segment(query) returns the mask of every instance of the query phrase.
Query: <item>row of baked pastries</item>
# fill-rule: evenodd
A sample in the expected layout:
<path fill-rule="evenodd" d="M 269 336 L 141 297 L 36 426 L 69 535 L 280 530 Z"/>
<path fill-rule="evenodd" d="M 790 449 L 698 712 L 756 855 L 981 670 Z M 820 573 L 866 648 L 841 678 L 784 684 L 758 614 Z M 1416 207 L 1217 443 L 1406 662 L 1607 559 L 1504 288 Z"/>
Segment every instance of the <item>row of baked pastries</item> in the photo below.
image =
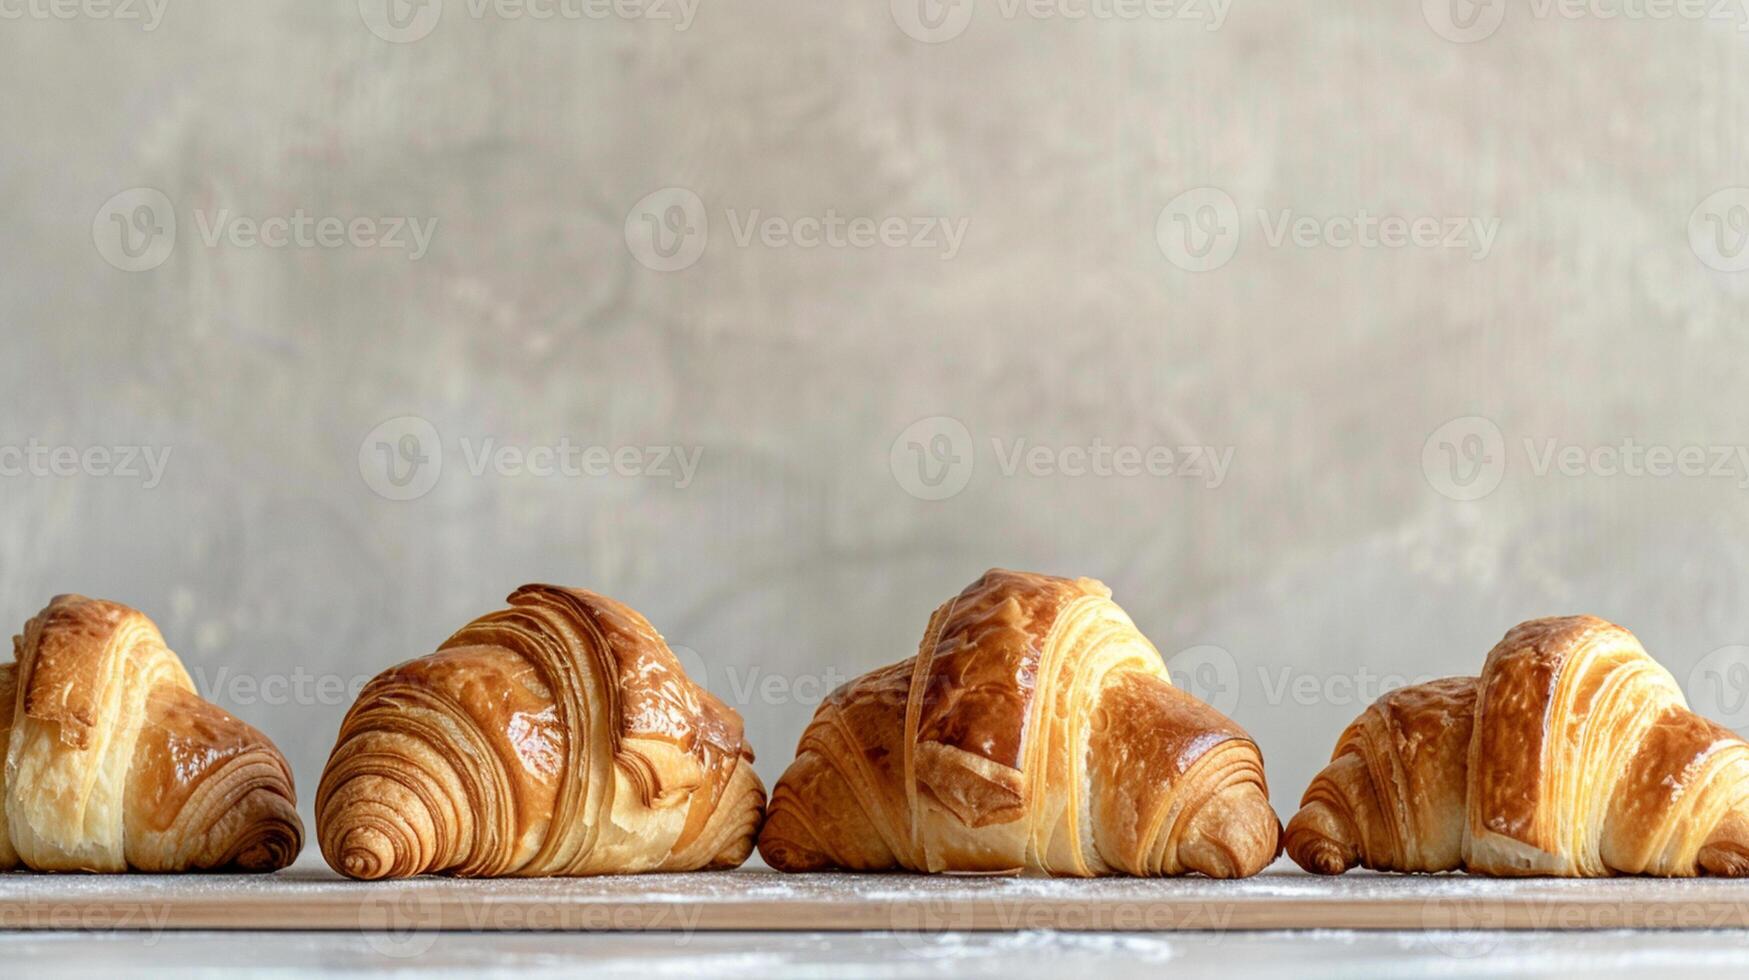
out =
<path fill-rule="evenodd" d="M 1098 581 L 992 570 L 934 612 L 916 656 L 849 682 L 822 703 L 768 804 L 738 714 L 688 678 L 658 632 L 632 608 L 588 591 L 531 585 L 455 634 L 432 655 L 391 668 L 369 683 L 346 717 L 316 796 L 317 839 L 329 864 L 349 877 L 577 875 L 732 868 L 757 848 L 776 869 L 1248 877 L 1286 851 L 1306 870 L 1329 875 L 1354 867 L 1515 875 L 1749 875 L 1749 742 L 1689 712 L 1675 683 L 1626 630 L 1587 616 L 1533 621 L 1513 629 L 1488 657 L 1481 676 L 1440 680 L 1388 693 L 1348 727 L 1284 833 L 1270 805 L 1259 747 L 1235 722 L 1171 684 L 1160 655 Z M 289 767 L 267 738 L 199 697 L 179 661 L 144 614 L 113 603 L 62 595 L 15 637 L 16 664 L 0 666 L 0 868 L 107 871 L 278 870 L 293 861 L 303 843 Z"/>

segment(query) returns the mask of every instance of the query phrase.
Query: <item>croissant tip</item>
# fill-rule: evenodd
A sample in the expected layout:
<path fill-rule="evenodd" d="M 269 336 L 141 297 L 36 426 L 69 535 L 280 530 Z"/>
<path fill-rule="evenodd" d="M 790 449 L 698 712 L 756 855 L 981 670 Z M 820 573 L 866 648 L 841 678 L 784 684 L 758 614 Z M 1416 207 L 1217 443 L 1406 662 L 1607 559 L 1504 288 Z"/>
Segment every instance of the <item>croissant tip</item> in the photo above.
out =
<path fill-rule="evenodd" d="M 342 840 L 335 865 L 337 870 L 349 877 L 360 880 L 374 880 L 389 876 L 392 869 L 392 844 L 383 834 L 371 827 L 358 827 L 348 832 Z M 390 856 L 384 860 L 385 852 Z"/>
<path fill-rule="evenodd" d="M 1297 842 L 1288 848 L 1291 858 L 1302 868 L 1310 873 L 1330 876 L 1343 874 L 1351 865 L 1341 846 L 1325 837 L 1309 841 Z"/>

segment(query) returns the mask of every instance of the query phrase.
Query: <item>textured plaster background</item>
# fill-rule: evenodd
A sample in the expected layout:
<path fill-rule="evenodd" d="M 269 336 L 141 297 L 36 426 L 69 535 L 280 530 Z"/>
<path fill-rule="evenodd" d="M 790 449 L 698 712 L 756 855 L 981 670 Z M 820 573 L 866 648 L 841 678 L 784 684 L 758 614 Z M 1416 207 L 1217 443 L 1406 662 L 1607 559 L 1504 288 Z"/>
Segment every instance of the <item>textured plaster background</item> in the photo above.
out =
<path fill-rule="evenodd" d="M 654 16 L 535 19 L 453 0 L 401 44 L 377 0 L 168 0 L 156 27 L 82 11 L 66 21 L 9 0 L 0 49 L 0 446 L 168 449 L 161 481 L 0 460 L 0 621 L 10 631 L 62 590 L 119 598 L 152 614 L 209 695 L 275 737 L 292 758 L 306 810 L 354 681 L 424 652 L 527 580 L 588 586 L 634 604 L 745 717 L 765 775 L 775 779 L 825 687 L 912 653 L 931 609 L 992 565 L 1101 577 L 1187 682 L 1258 736 L 1284 816 L 1345 725 L 1388 680 L 1473 671 L 1506 628 L 1529 616 L 1586 611 L 1629 625 L 1715 718 L 1749 727 L 1749 555 L 1744 462 L 1722 475 L 1612 476 L 1604 462 L 1536 472 L 1545 447 L 1749 445 L 1744 399 L 1749 272 L 1729 271 L 1749 225 L 1749 119 L 1749 40 L 1741 21 L 1545 16 L 1514 3 L 1489 37 L 1459 43 L 1431 1 L 1233 0 L 1223 19 L 1006 16 L 1001 0 L 945 9 L 934 36 L 902 2 L 702 2 L 684 31 Z M 483 441 L 499 446 L 673 446 L 702 451 L 694 479 L 469 471 Z M 1319 219 L 1367 214 L 1499 223 L 1489 250 L 1271 242 L 1282 212 Z M 1029 446 L 1215 447 L 1232 453 L 1224 478 L 1075 475 L 1006 461 L 1017 438 Z M 364 245 L 261 247 L 234 223 L 304 215 L 436 222 L 426 253 Z M 784 244 L 827 216 L 941 220 L 965 229 L 959 248 Z M 1203 186 L 1233 202 L 1185 219 L 1236 249 L 1217 269 L 1190 271 L 1172 201 Z M 175 244 L 140 272 L 119 245 L 175 219 Z M 139 212 L 138 187 L 161 191 L 171 213 Z M 736 240 L 755 212 L 780 230 Z"/>

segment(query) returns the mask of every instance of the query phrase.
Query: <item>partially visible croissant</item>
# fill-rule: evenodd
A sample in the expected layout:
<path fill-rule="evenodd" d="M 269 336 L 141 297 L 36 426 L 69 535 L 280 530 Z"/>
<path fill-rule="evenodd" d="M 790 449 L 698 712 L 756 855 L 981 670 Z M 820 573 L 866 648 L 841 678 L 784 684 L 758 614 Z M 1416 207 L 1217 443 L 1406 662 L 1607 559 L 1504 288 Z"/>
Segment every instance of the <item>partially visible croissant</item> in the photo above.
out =
<path fill-rule="evenodd" d="M 185 669 L 147 616 L 120 604 L 72 595 L 58 596 L 13 639 L 16 663 L 0 666 L 0 749 L 5 759 L 0 814 L 0 869 L 175 872 L 217 869 L 273 871 L 291 864 L 303 841 L 290 770 L 277 748 L 257 731 L 199 697 Z"/>
<path fill-rule="evenodd" d="M 1592 616 L 1534 620 L 1513 628 L 1488 656 L 1481 678 L 1456 677 L 1399 689 L 1377 700 L 1342 734 L 1330 764 L 1312 782 L 1286 832 L 1286 850 L 1305 870 L 1334 875 L 1358 864 L 1371 869 L 1422 872 L 1462 869 L 1492 875 L 1601 876 L 1615 874 L 1674 876 L 1749 874 L 1749 742 L 1690 711 L 1674 679 L 1646 654 L 1631 632 Z"/>
<path fill-rule="evenodd" d="M 688 678 L 662 638 L 640 614 L 614 600 L 586 591 L 530 584 L 511 595 L 509 608 L 483 616 L 460 630 L 431 655 L 393 668 L 370 681 L 347 716 L 317 792 L 317 834 L 327 862 L 347 876 L 366 880 L 437 872 L 465 876 L 557 876 L 735 867 L 749 855 L 765 799 L 738 714 Z"/>
<path fill-rule="evenodd" d="M 758 846 L 767 863 L 784 872 L 822 869 L 993 872 L 1039 871 L 1064 876 L 1204 874 L 1223 878 L 1253 875 L 1277 857 L 1280 825 L 1269 805 L 1259 749 L 1243 730 L 1209 706 L 1172 686 L 1159 654 L 1098 581 L 992 570 L 934 612 L 916 657 L 866 675 L 832 693 L 802 736 L 797 757 L 776 786 Z"/>

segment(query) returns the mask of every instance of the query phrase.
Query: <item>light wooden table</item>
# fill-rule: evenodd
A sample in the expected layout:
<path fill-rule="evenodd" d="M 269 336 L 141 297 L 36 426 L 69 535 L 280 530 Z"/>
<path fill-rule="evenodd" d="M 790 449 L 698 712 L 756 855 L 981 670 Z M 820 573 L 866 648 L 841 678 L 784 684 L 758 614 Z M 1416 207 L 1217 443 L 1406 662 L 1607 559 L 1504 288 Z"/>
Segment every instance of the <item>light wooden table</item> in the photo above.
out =
<path fill-rule="evenodd" d="M 1420 876 L 1355 873 L 1329 879 L 1306 874 L 1281 861 L 1258 877 L 1243 880 L 1106 878 L 1090 880 L 936 875 L 779 874 L 768 870 L 582 878 L 469 880 L 433 877 L 367 884 L 342 879 L 318 862 L 305 861 L 275 876 L 0 875 L 0 930 L 335 930 L 390 935 L 431 931 L 542 932 L 889 931 L 916 933 L 1038 930 L 1126 932 L 1341 929 L 1478 930 L 1716 929 L 1749 927 L 1749 881 L 1710 879 L 1495 880 L 1461 875 Z"/>
<path fill-rule="evenodd" d="M 168 975 L 302 975 L 312 972 L 604 976 L 1043 976 L 1158 977 L 1168 961 L 1175 976 L 1532 975 L 1644 975 L 1647 971 L 1742 976 L 1749 968 L 1749 882 L 1710 880 L 1497 881 L 1461 876 L 1308 876 L 1284 863 L 1246 881 L 1104 879 L 1091 881 L 941 876 L 778 875 L 765 870 L 587 879 L 470 881 L 430 879 L 368 885 L 341 880 L 314 861 L 275 876 L 84 876 L 0 875 L 0 959 L 39 975 L 109 976 L 142 968 Z"/>

